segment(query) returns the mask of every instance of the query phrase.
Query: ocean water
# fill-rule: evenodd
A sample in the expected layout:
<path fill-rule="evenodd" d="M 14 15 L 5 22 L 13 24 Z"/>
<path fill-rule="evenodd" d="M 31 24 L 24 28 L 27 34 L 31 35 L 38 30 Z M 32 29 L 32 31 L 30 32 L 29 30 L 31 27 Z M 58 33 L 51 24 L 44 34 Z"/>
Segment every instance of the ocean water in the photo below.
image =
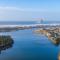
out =
<path fill-rule="evenodd" d="M 60 21 L 55 21 L 51 20 L 53 21 L 42 21 L 44 22 L 36 21 L 0 21 L 0 25 L 4 25 L 5 24 L 9 25 L 10 23 L 10 25 L 13 24 L 11 25 L 18 24 L 16 25 L 24 24 L 22 25 L 29 24 L 41 24 L 39 23 L 44 24 L 51 24 L 56 23 L 60 23 Z"/>
<path fill-rule="evenodd" d="M 0 32 L 0 35 L 10 35 L 12 38 L 14 42 L 12 46 L 11 47 L 7 49 L 7 48 L 3 50 L 0 50 L 0 60 L 57 60 L 59 50 L 59 46 L 55 46 L 49 39 L 48 41 L 48 38 L 42 35 L 38 34 L 37 34 L 33 32 L 35 29 L 29 29 L 27 30 L 22 30 L 11 32 Z M 10 22 L 5 22 L 1 23 L 1 24 L 5 23 L 3 24 L 36 24 L 36 22 L 14 22 L 8 23 Z"/>

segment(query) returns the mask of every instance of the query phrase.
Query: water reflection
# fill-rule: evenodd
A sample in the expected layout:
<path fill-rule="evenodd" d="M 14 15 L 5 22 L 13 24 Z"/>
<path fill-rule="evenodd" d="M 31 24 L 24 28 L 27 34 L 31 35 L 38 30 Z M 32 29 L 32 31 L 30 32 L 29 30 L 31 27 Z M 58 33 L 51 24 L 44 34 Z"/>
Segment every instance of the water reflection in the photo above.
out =
<path fill-rule="evenodd" d="M 8 36 L 2 35 L 0 37 L 0 53 L 1 55 L 1 51 L 4 50 L 5 50 L 12 47 L 14 42 L 12 38 L 10 37 L 12 36 Z"/>

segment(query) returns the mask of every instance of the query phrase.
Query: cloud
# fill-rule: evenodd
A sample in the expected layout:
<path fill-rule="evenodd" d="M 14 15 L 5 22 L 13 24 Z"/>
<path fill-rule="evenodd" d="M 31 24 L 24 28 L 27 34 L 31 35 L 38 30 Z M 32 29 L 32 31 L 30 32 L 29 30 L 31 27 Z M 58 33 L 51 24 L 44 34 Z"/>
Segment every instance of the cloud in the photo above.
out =
<path fill-rule="evenodd" d="M 0 20 L 20 20 L 21 18 L 21 21 L 23 16 L 24 18 L 25 12 L 23 11 L 24 10 L 19 8 L 13 7 L 0 7 Z"/>
<path fill-rule="evenodd" d="M 0 7 L 0 20 L 32 20 L 32 18 L 35 12 L 44 11 L 42 10 L 29 8 L 23 8 L 11 7 Z"/>
<path fill-rule="evenodd" d="M 59 12 L 57 13 L 58 12 L 53 12 L 52 10 L 52 12 L 47 9 L 41 9 L 29 8 L 25 8 L 11 7 L 0 7 L 0 21 L 7 21 L 5 20 L 9 21 L 7 20 L 14 21 L 18 21 L 16 20 L 20 21 L 29 20 L 27 21 L 31 20 L 35 20 L 32 18 L 37 18 L 35 17 L 40 18 L 42 17 L 47 19 L 45 20 L 52 20 L 53 19 L 54 20 L 59 19 L 59 15 L 60 17 Z"/>

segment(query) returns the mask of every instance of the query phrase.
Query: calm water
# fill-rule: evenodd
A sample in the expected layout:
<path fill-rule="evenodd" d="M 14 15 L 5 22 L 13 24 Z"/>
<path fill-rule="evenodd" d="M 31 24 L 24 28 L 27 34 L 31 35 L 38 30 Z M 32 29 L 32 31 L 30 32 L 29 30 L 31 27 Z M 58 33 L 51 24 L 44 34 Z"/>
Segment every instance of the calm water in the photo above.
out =
<path fill-rule="evenodd" d="M 0 60 L 57 60 L 58 50 L 59 52 L 59 47 L 54 45 L 55 44 L 50 43 L 52 42 L 48 40 L 48 38 L 42 35 L 40 35 L 33 33 L 33 29 L 31 30 L 22 30 L 11 32 L 0 33 L 0 35 L 9 35 L 13 38 L 14 42 L 13 46 L 11 48 L 4 50 L 2 50 L 0 56 Z M 18 24 L 18 23 L 17 22 L 17 24 Z M 27 24 L 28 24 L 28 23 L 27 22 Z"/>

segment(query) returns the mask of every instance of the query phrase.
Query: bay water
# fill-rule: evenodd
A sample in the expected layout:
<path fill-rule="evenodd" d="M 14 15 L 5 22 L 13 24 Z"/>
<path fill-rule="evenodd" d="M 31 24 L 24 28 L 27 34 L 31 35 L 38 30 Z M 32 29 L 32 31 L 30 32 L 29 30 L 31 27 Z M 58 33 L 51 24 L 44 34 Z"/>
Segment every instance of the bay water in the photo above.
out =
<path fill-rule="evenodd" d="M 0 32 L 0 35 L 10 35 L 12 38 L 14 42 L 11 48 L 10 48 L 3 50 L 0 51 L 0 60 L 57 60 L 59 50 L 59 46 L 55 46 L 47 37 L 40 34 L 33 33 L 35 32 L 33 31 L 37 29 L 27 29 L 29 30 L 25 29 L 27 30 L 22 30 L 10 32 Z M 6 25 L 11 24 L 36 24 L 36 22 L 9 22 L 11 23 L 7 22 L 4 22 L 0 24 L 8 24 Z"/>

